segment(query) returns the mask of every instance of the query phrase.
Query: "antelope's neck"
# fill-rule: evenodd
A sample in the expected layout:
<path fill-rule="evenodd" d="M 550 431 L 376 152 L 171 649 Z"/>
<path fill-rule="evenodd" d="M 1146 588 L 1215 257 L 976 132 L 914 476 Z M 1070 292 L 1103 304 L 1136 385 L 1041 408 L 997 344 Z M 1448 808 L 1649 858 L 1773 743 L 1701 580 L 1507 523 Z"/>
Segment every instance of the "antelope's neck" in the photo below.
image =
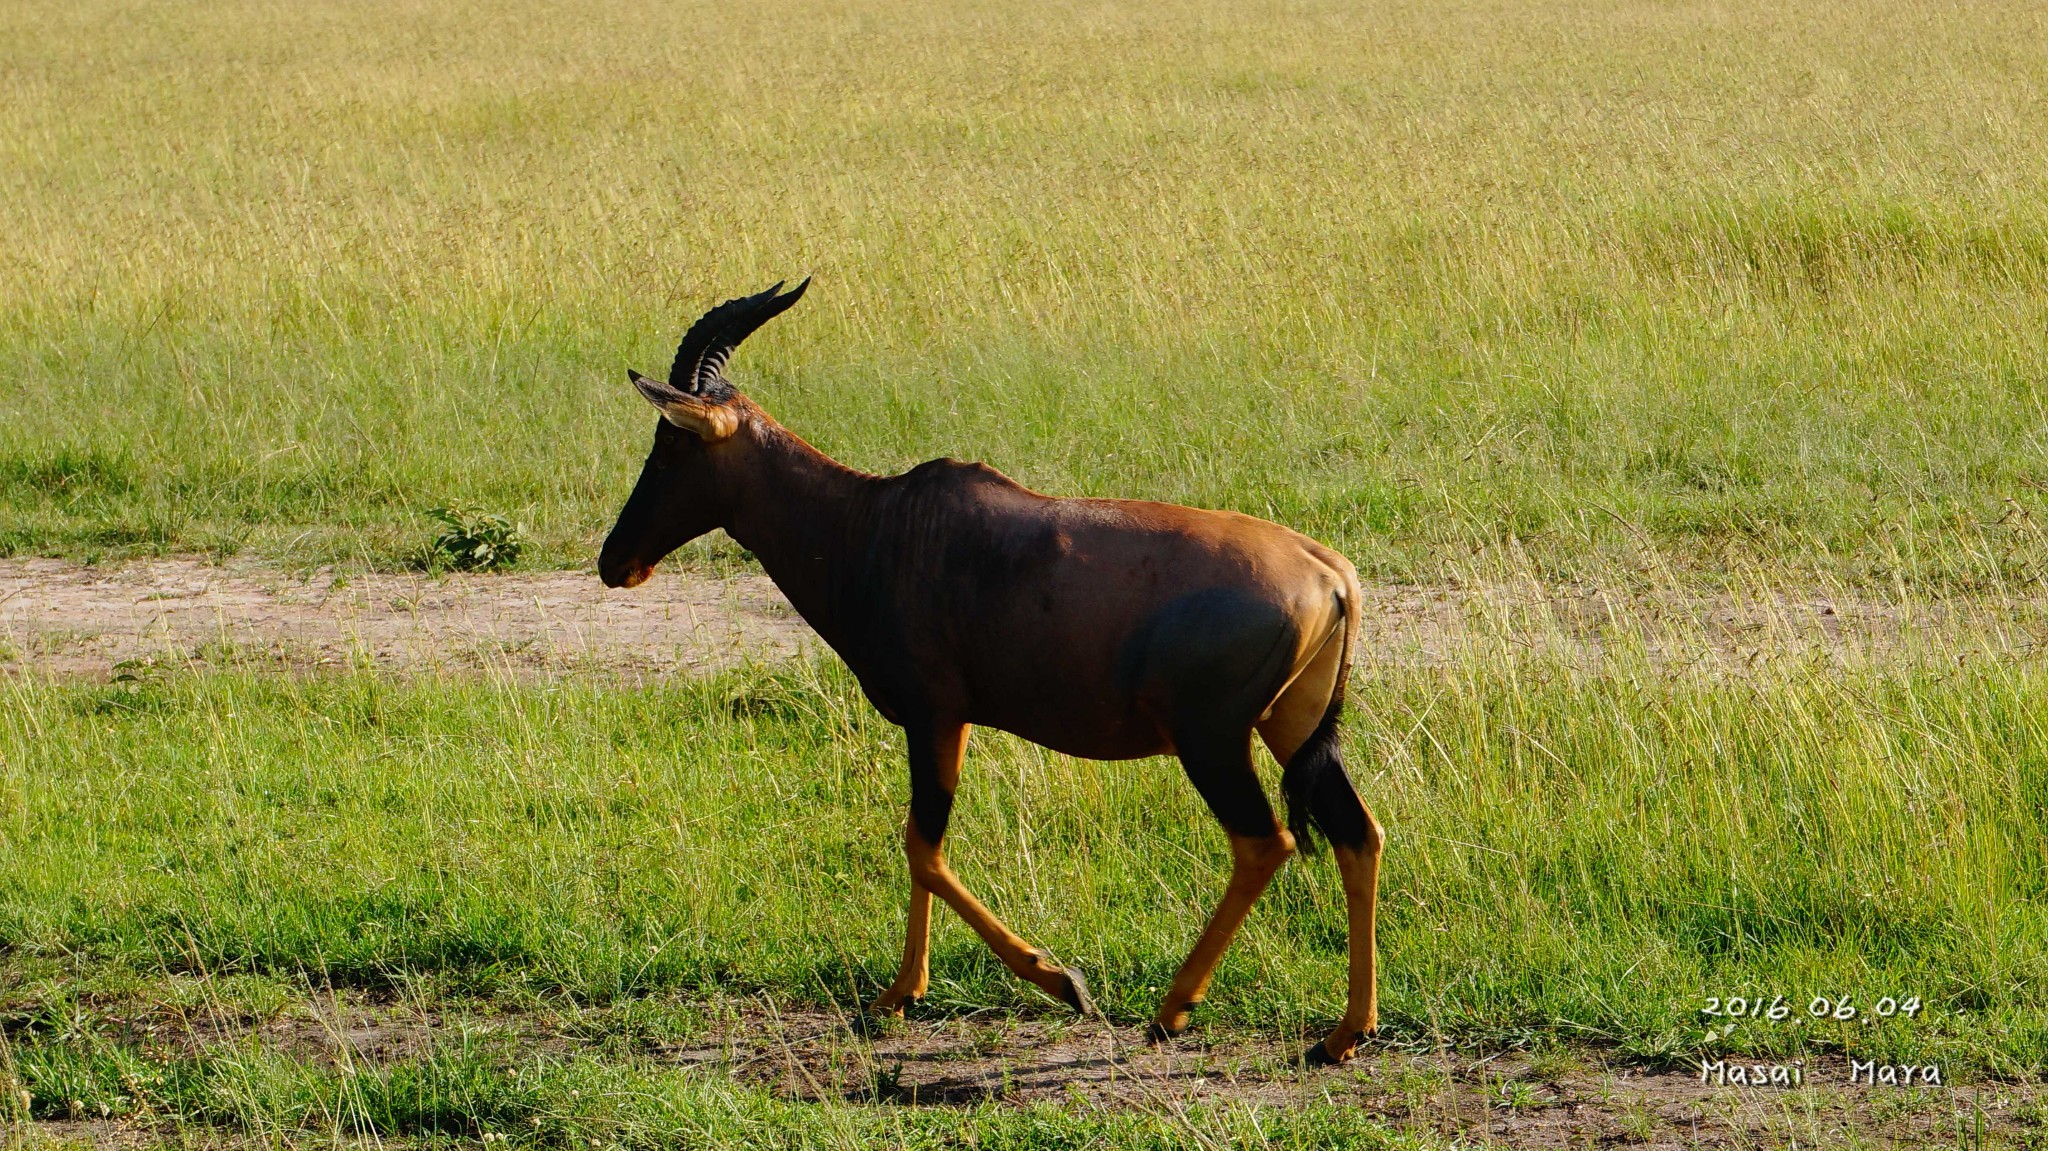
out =
<path fill-rule="evenodd" d="M 837 649 L 841 649 L 840 588 L 865 536 L 867 495 L 876 478 L 840 464 L 763 415 L 746 433 L 754 439 L 743 474 L 733 476 L 732 514 L 727 533 L 756 556 L 774 582 L 804 619 Z"/>

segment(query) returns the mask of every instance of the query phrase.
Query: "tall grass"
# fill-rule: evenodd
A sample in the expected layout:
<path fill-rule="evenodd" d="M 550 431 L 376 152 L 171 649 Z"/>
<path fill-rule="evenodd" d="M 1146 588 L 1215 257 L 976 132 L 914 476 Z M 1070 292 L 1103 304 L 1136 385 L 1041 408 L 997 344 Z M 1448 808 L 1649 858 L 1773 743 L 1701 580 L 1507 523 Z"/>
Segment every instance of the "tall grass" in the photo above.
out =
<path fill-rule="evenodd" d="M 785 1002 L 852 1005 L 887 983 L 901 936 L 903 749 L 834 664 L 652 688 L 188 675 L 103 688 L 10 681 L 0 732 L 0 952 L 14 956 L 16 981 L 56 970 L 287 977 L 376 989 L 428 981 L 437 993 L 613 1003 L 663 992 L 768 994 Z M 1392 834 L 1384 880 L 1385 1022 L 1393 1041 L 1414 1046 L 1587 1041 L 1651 1061 L 1705 1051 L 1816 1052 L 1944 1063 L 1948 1074 L 2039 1074 L 2048 1061 L 2048 879 L 2047 686 L 2039 663 L 1937 664 L 1828 675 L 1786 668 L 1755 678 L 1469 660 L 1442 669 L 1385 669 L 1361 682 L 1345 742 L 1363 789 Z M 986 731 L 975 737 L 952 852 L 966 882 L 1028 936 L 1084 968 L 1113 1019 L 1146 1019 L 1228 872 L 1225 841 L 1171 761 L 1086 764 Z M 1280 876 L 1223 966 L 1204 1020 L 1274 1034 L 1312 1031 L 1337 1009 L 1344 962 L 1343 901 L 1327 861 L 1297 861 Z M 931 1001 L 938 1010 L 1019 1009 L 1037 1003 L 957 921 L 940 917 Z M 1805 1019 L 1812 997 L 1922 999 L 1924 1014 L 1877 1025 Z M 1784 996 L 1796 1018 L 1706 1035 L 1705 996 Z"/>
<path fill-rule="evenodd" d="M 156 1112 L 232 1127 L 269 1146 L 329 1145 L 344 1140 L 431 1147 L 504 1141 L 521 1147 L 604 1148 L 912 1148 L 990 1147 L 1028 1151 L 1103 1148 L 1118 1151 L 1166 1151 L 1191 1146 L 1299 1149 L 1303 1151 L 1412 1151 L 1461 1145 L 1423 1131 L 1402 1131 L 1378 1114 L 1326 1101 L 1279 1107 L 1232 1103 L 1145 1102 L 1121 1110 L 987 1103 L 957 1108 L 884 1108 L 798 1103 L 672 1067 L 618 1065 L 585 1058 L 509 1058 L 487 1043 L 459 1043 L 424 1058 L 346 1072 L 250 1050 L 150 1065 L 116 1049 L 93 1059 L 65 1049 L 38 1048 L 25 1060 L 33 1080 L 82 1104 L 108 1103 L 108 1114 L 132 1115 L 138 1103 Z M 184 1138 L 207 1145 L 196 1122 L 184 1131 Z"/>
<path fill-rule="evenodd" d="M 547 562 L 582 563 L 627 483 L 648 428 L 618 369 L 659 366 L 681 325 L 713 299 L 811 271 L 821 287 L 742 358 L 743 381 L 789 424 L 855 465 L 888 470 L 938 453 L 980 457 L 1047 491 L 1154 496 L 1268 514 L 1331 540 L 1383 577 L 1438 577 L 1446 557 L 1501 556 L 1556 576 L 1659 561 L 1708 575 L 1732 559 L 1864 581 L 2003 586 L 2038 574 L 2048 236 L 2041 115 L 2048 30 L 2034 5 L 1516 3 L 900 5 L 789 0 L 743 7 L 616 0 L 587 5 L 173 3 L 139 11 L 98 1 L 13 4 L 0 18 L 0 545 L 1 550 L 79 554 L 248 548 L 289 561 L 395 562 L 426 533 L 425 510 L 458 501 L 526 519 Z"/>

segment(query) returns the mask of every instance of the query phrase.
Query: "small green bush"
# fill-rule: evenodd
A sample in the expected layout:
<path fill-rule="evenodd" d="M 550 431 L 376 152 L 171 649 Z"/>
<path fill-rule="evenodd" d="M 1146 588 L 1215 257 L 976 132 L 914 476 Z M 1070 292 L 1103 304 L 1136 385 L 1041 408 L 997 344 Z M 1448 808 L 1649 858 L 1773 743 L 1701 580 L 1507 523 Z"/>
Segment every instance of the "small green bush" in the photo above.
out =
<path fill-rule="evenodd" d="M 485 571 L 506 568 L 516 563 L 526 544 L 525 534 L 521 526 L 501 515 L 449 506 L 432 508 L 429 513 L 441 526 L 441 531 L 423 557 L 421 566 L 431 570 Z"/>

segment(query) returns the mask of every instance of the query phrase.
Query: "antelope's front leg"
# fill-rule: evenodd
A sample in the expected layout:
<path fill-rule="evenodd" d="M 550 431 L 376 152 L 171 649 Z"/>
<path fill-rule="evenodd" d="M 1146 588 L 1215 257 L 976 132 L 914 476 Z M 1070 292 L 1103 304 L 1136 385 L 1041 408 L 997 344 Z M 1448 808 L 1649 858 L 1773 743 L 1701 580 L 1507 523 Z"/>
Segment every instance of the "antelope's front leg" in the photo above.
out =
<path fill-rule="evenodd" d="M 901 1016 L 907 1002 L 922 999 L 928 986 L 929 930 L 932 892 L 913 878 L 911 885 L 906 935 L 899 971 L 892 985 L 870 1005 L 870 1011 L 878 1015 Z"/>
<path fill-rule="evenodd" d="M 912 788 L 911 813 L 905 827 L 905 850 L 913 883 L 912 934 L 906 946 L 904 967 L 883 1002 L 905 986 L 905 974 L 910 972 L 913 945 L 917 952 L 917 988 L 924 988 L 926 930 L 930 896 L 937 896 L 962 917 L 1013 973 L 1086 1015 L 1095 1012 L 1080 971 L 1060 965 L 1049 953 L 1034 947 L 1010 930 L 961 884 L 945 861 L 940 846 L 948 824 L 969 728 L 960 723 L 935 723 L 907 727 Z M 925 920 L 919 923 L 919 892 L 924 893 Z"/>

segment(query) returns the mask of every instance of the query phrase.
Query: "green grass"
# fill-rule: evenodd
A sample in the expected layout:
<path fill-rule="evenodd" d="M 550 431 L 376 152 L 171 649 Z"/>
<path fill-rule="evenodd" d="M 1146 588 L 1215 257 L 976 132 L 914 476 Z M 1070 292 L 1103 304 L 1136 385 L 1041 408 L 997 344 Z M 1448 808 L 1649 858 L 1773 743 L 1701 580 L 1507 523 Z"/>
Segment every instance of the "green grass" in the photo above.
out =
<path fill-rule="evenodd" d="M 94 1056 L 39 1049 L 24 1063 L 31 1079 L 75 1092 L 87 1115 L 132 1113 L 137 1103 L 245 1130 L 286 1145 L 304 1128 L 445 1146 L 461 1137 L 529 1146 L 581 1148 L 954 1148 L 963 1146 L 1038 1151 L 1096 1148 L 1136 1151 L 1211 1146 L 1357 1151 L 1408 1151 L 1457 1145 L 1447 1140 L 1392 1130 L 1380 1117 L 1328 1104 L 1283 1109 L 1217 1104 L 1083 1111 L 1060 1107 L 868 1108 L 798 1104 L 678 1071 L 608 1065 L 595 1060 L 508 1057 L 482 1044 L 462 1043 L 424 1058 L 349 1074 L 249 1051 L 151 1065 L 110 1052 Z"/>
<path fill-rule="evenodd" d="M 1043 491 L 1162 498 L 1267 515 L 1336 544 L 1375 579 L 1596 577 L 1975 594 L 2016 609 L 2048 563 L 2047 27 L 2032 4 L 1458 0 L 1452 3 L 664 4 L 23 3 L 0 12 L 0 556 L 250 552 L 288 565 L 416 563 L 444 506 L 522 525 L 525 565 L 585 565 L 631 481 L 652 420 L 620 369 L 662 367 L 681 328 L 711 301 L 812 272 L 818 288 L 742 353 L 741 384 L 820 448 L 875 471 L 942 454 L 985 459 Z M 325 984 L 485 1013 L 550 1004 L 603 1013 L 760 995 L 780 1004 L 848 1005 L 887 979 L 901 924 L 902 747 L 834 663 L 654 687 L 164 673 L 106 686 L 0 679 L 0 1078 L 25 1085 L 33 1113 L 172 1117 L 264 1139 L 315 1130 L 429 1141 L 507 1126 L 531 1143 L 1071 1146 L 1254 1142 L 1395 1147 L 1408 1137 L 1335 1107 L 1133 1111 L 812 1108 L 620 1054 L 470 1046 L 466 1035 L 362 1078 L 259 1045 L 163 1050 L 105 1021 L 204 986 L 241 1012 Z M 2041 1075 L 2048 1062 L 2048 673 L 2039 662 L 1883 650 L 1851 672 L 1783 659 L 1741 676 L 1622 655 L 1589 671 L 1501 644 L 1431 670 L 1376 668 L 1358 685 L 1346 743 L 1387 825 L 1385 1022 L 1401 1045 L 1594 1049 L 1651 1064 L 1709 1051 L 1938 1061 L 1952 1078 Z M 1148 1016 L 1224 874 L 1224 843 L 1171 763 L 1078 764 L 985 732 L 976 738 L 954 853 L 965 880 L 1030 937 L 1083 966 L 1116 1020 Z M 1202 1026 L 1264 1041 L 1326 1025 L 1339 1004 L 1343 909 L 1324 859 L 1287 869 L 1221 970 Z M 1921 996 L 1910 1024 L 1704 1027 L 1706 996 Z M 1017 1012 L 1037 1005 L 953 919 L 940 917 L 931 1010 Z M 737 549 L 713 540 L 689 560 L 731 565 Z"/>
<path fill-rule="evenodd" d="M 15 4 L 0 16 L 0 516 L 0 551 L 75 555 L 250 550 L 289 562 L 400 563 L 432 534 L 426 510 L 456 502 L 523 520 L 536 534 L 529 564 L 584 564 L 629 483 L 650 424 L 620 369 L 660 367 L 681 327 L 710 301 L 810 272 L 819 289 L 741 358 L 742 381 L 793 427 L 854 465 L 890 470 L 939 453 L 984 458 L 1046 491 L 1156 497 L 1267 514 L 1331 541 L 1380 577 L 1431 578 L 1477 551 L 1557 576 L 1658 561 L 1709 579 L 1730 560 L 1874 583 L 2005 587 L 2041 572 L 2048 328 L 2044 30 L 2031 4 L 1902 8 L 1888 3 L 1586 4 L 1498 0 L 1432 4 L 902 5 L 794 0 L 737 9 L 618 0 L 583 6 L 170 4 L 135 13 L 96 2 Z"/>
<path fill-rule="evenodd" d="M 198 977 L 259 1018 L 275 985 L 349 988 L 458 1004 L 557 1003 L 612 1010 L 646 999 L 747 998 L 844 1008 L 886 984 L 901 934 L 902 747 L 837 665 L 803 665 L 656 688 L 179 674 L 104 687 L 9 680 L 0 719 L 0 932 L 14 1058 L 41 1114 L 62 1114 L 92 1059 L 139 1059 L 166 1079 L 151 1112 L 219 1118 L 220 1054 L 157 1056 L 65 1021 L 135 996 L 175 996 Z M 2036 662 L 1953 662 L 1824 675 L 1796 667 L 1737 679 L 1623 664 L 1596 675 L 1534 660 L 1465 661 L 1443 670 L 1384 670 L 1361 682 L 1345 742 L 1392 837 L 1385 874 L 1384 1021 L 1392 1042 L 1417 1048 L 1588 1045 L 1653 1065 L 1708 1052 L 1940 1062 L 1948 1079 L 2040 1075 L 2048 1063 L 2048 760 L 2048 670 Z M 1225 842 L 1171 761 L 1087 764 L 983 732 L 972 749 L 951 851 L 966 882 L 1029 937 L 1084 968 L 1110 1017 L 1132 1026 L 1148 1016 L 1227 872 Z M 1326 858 L 1286 869 L 1224 964 L 1199 1022 L 1223 1035 L 1300 1036 L 1333 1018 L 1343 978 L 1343 902 Z M 941 1013 L 1044 1008 L 958 922 L 939 917 L 931 1005 Z M 1925 1013 L 1879 1025 L 1801 1021 L 1812 997 L 1921 997 Z M 1705 996 L 1784 994 L 1796 1020 L 1706 1034 Z M 551 1055 L 521 1092 L 579 1076 L 657 1073 Z M 316 1095 L 326 1072 L 277 1064 L 259 1074 Z M 266 1086 L 251 1097 L 288 1127 L 298 1106 Z M 411 1119 L 368 1122 L 401 1135 Z"/>

